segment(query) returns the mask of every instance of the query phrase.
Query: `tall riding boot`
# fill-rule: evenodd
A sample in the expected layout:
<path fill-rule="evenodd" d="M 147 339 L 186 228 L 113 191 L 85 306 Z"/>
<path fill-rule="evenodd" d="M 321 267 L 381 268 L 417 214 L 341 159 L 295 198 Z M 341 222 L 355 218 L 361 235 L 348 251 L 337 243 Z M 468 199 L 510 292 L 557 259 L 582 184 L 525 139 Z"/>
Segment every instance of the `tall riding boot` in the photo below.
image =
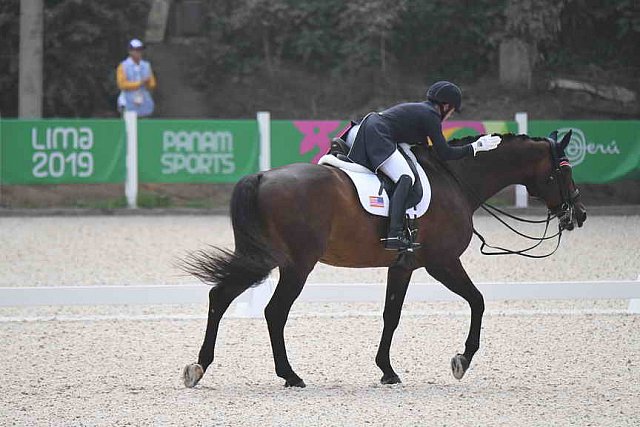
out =
<path fill-rule="evenodd" d="M 389 215 L 390 219 L 389 231 L 387 239 L 383 239 L 385 243 L 385 249 L 392 250 L 405 250 L 411 248 L 411 242 L 404 233 L 404 220 L 406 212 L 406 203 L 407 197 L 412 185 L 411 177 L 407 175 L 402 175 L 398 181 L 390 201 Z"/>

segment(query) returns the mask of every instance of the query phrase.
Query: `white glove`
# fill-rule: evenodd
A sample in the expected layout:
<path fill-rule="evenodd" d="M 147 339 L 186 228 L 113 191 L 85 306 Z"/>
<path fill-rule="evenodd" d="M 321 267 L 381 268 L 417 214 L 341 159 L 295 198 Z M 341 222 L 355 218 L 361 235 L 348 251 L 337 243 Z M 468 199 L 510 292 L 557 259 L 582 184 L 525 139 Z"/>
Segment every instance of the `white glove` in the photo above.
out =
<path fill-rule="evenodd" d="M 497 136 L 491 135 L 484 135 L 474 142 L 470 144 L 472 145 L 474 152 L 474 156 L 481 151 L 489 151 L 495 149 L 501 142 L 501 137 L 496 135 Z"/>

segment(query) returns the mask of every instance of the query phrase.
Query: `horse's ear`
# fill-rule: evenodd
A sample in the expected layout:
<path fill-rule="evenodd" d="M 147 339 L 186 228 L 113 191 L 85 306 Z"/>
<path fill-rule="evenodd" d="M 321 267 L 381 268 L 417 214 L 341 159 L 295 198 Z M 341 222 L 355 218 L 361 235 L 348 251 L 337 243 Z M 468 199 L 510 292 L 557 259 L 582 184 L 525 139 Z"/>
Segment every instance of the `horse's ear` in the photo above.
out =
<path fill-rule="evenodd" d="M 554 142 L 557 142 L 558 135 L 558 131 L 556 129 L 549 134 L 548 139 L 549 139 Z"/>
<path fill-rule="evenodd" d="M 572 130 L 569 130 L 569 132 L 565 134 L 561 141 L 559 145 L 560 145 L 561 149 L 564 151 L 571 139 L 572 134 Z"/>

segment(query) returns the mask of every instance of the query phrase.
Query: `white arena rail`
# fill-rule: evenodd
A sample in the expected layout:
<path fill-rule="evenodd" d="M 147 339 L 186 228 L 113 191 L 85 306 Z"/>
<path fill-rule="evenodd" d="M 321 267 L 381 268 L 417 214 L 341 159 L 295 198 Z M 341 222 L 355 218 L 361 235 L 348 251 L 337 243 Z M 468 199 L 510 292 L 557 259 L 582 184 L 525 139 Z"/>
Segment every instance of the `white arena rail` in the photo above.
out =
<path fill-rule="evenodd" d="M 77 305 L 146 305 L 207 303 L 209 287 L 202 284 L 179 285 L 80 286 L 28 287 L 0 287 L 0 306 Z M 640 281 L 595 281 L 593 282 L 534 282 L 512 283 L 481 283 L 476 285 L 487 300 L 518 300 L 623 299 L 630 300 L 629 311 L 640 314 Z M 385 285 L 369 283 L 313 283 L 306 286 L 298 300 L 309 302 L 383 302 L 385 293 Z M 260 315 L 276 284 L 271 279 L 264 284 L 245 293 L 237 299 L 236 314 L 252 317 Z M 406 301 L 461 301 L 459 297 L 440 284 L 434 283 L 410 283 Z"/>

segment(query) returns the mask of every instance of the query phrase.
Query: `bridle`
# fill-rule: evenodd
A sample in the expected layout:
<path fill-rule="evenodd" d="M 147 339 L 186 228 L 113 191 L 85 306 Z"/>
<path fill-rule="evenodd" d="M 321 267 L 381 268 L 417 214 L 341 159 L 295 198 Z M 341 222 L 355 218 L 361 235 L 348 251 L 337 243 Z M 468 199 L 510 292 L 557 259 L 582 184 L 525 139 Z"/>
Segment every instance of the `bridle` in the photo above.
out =
<path fill-rule="evenodd" d="M 517 255 L 536 259 L 549 257 L 555 253 L 559 247 L 563 230 L 563 221 L 573 218 L 574 204 L 579 195 L 577 187 L 572 192 L 562 187 L 563 167 L 570 167 L 567 157 L 558 155 L 557 132 L 553 139 L 547 138 L 552 164 L 551 173 L 547 181 L 557 181 L 562 203 L 555 209 L 549 209 L 545 220 L 534 220 L 518 217 L 481 200 L 475 193 L 470 186 L 460 179 L 448 166 L 445 162 L 439 161 L 461 186 L 465 187 L 478 202 L 480 207 L 513 232 L 520 236 L 538 242 L 533 245 L 521 250 L 513 250 L 488 244 L 483 236 L 473 226 L 473 232 L 481 242 L 480 252 L 484 255 Z M 496 214 L 496 212 L 516 221 L 532 224 L 546 224 L 542 237 L 534 237 L 517 230 Z M 553 239 L 557 237 L 556 247 L 549 253 L 542 255 L 528 253 L 541 245 L 544 241 Z M 557 217 L 559 221 L 558 232 L 547 237 L 550 221 Z"/>
<path fill-rule="evenodd" d="M 564 176 L 562 172 L 563 168 L 571 168 L 568 158 L 564 155 L 559 157 L 557 142 L 549 138 L 548 139 L 552 161 L 552 172 L 548 179 L 548 183 L 554 181 L 558 184 L 559 193 L 561 197 L 561 203 L 555 211 L 561 225 L 568 220 L 570 221 L 573 216 L 574 212 L 575 203 L 580 194 L 578 189 L 574 186 L 574 190 L 570 192 L 568 185 L 565 189 L 562 184 Z"/>

